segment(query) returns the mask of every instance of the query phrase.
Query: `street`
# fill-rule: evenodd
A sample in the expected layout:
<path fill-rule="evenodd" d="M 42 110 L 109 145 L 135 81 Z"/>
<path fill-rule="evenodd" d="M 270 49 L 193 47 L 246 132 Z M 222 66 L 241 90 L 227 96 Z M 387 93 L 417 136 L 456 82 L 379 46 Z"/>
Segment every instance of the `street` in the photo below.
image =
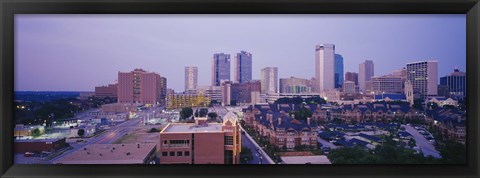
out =
<path fill-rule="evenodd" d="M 430 155 L 436 158 L 441 158 L 441 156 L 437 150 L 435 150 L 434 146 L 422 135 L 414 128 L 411 126 L 406 125 L 402 125 L 402 127 L 405 127 L 406 131 L 411 134 L 414 138 L 416 142 L 417 147 L 419 147 L 422 151 L 425 157 Z"/>

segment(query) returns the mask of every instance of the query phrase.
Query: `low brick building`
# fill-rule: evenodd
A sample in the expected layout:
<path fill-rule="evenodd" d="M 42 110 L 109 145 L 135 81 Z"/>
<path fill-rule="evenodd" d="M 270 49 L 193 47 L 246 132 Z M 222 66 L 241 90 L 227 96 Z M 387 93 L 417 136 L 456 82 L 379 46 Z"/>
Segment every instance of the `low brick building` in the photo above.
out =
<path fill-rule="evenodd" d="M 60 149 L 65 147 L 66 145 L 66 140 L 67 139 L 64 138 L 60 139 L 37 139 L 19 140 L 15 140 L 14 143 L 14 149 L 15 153 L 19 153 L 32 152 L 40 153 L 44 151 L 48 152 L 52 152 Z"/>
<path fill-rule="evenodd" d="M 160 133 L 160 164 L 240 164 L 241 140 L 241 133 L 239 124 L 235 114 L 232 111 L 223 117 L 224 123 L 207 123 L 207 118 L 197 118 L 195 123 L 169 123 Z"/>

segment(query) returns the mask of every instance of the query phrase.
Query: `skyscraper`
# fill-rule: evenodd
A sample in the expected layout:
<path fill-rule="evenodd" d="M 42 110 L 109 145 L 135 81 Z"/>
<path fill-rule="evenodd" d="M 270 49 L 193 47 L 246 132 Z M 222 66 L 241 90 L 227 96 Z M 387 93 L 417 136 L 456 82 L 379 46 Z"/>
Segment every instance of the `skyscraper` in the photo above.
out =
<path fill-rule="evenodd" d="M 150 104 L 158 104 L 163 101 L 161 101 L 162 84 L 160 75 L 156 73 L 144 71 L 143 69 L 135 69 L 134 71 L 128 72 L 118 72 L 118 103 L 127 103 Z"/>
<path fill-rule="evenodd" d="M 220 86 L 222 80 L 230 80 L 230 55 L 228 54 L 221 53 L 217 53 L 213 55 L 212 62 L 212 86 Z"/>
<path fill-rule="evenodd" d="M 334 63 L 335 57 L 335 45 L 331 44 L 320 44 L 322 45 L 317 45 L 315 49 L 316 53 L 315 55 L 316 69 L 315 68 L 316 76 L 316 92 L 319 93 L 325 90 L 328 90 L 336 88 L 335 87 L 334 66 L 335 67 Z"/>
<path fill-rule="evenodd" d="M 449 75 L 440 78 L 440 85 L 447 86 L 450 94 L 450 96 L 457 98 L 462 98 L 466 96 L 466 73 L 462 72 L 458 69 L 454 69 L 454 72 L 453 72 Z"/>
<path fill-rule="evenodd" d="M 358 82 L 359 80 L 359 88 L 361 92 L 366 92 L 367 90 L 367 82 L 370 81 L 371 81 L 371 77 L 374 76 L 374 65 L 373 61 L 369 60 L 366 60 L 366 61 L 360 64 L 359 67 L 359 77 Z"/>
<path fill-rule="evenodd" d="M 436 96 L 438 93 L 438 61 L 421 61 L 417 62 L 407 63 L 407 79 L 411 82 L 413 87 L 413 91 L 418 93 L 421 99 L 425 99 L 429 96 Z"/>
<path fill-rule="evenodd" d="M 192 90 L 196 89 L 196 88 L 198 84 L 198 67 L 192 66 L 186 66 L 185 69 L 185 91 Z"/>
<path fill-rule="evenodd" d="M 277 93 L 278 91 L 278 68 L 276 67 L 266 67 L 261 70 L 261 92 L 264 93 Z"/>
<path fill-rule="evenodd" d="M 355 83 L 355 85 L 359 86 L 358 85 L 358 73 L 354 72 L 346 72 L 345 75 L 345 80 L 347 81 L 351 81 Z"/>
<path fill-rule="evenodd" d="M 335 54 L 335 68 L 334 72 L 335 82 L 335 88 L 341 88 L 343 83 L 344 77 L 344 71 L 343 56 L 339 54 Z"/>
<path fill-rule="evenodd" d="M 235 73 L 234 80 L 240 83 L 243 83 L 252 80 L 252 54 L 245 51 L 241 51 L 240 53 L 237 53 L 234 59 L 234 67 Z"/>

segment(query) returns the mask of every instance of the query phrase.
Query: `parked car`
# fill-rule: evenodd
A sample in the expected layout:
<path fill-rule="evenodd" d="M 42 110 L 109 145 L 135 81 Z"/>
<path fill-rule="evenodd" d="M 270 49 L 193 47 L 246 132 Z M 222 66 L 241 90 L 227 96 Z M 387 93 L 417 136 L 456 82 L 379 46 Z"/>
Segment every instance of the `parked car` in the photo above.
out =
<path fill-rule="evenodd" d="M 35 154 L 31 152 L 25 152 L 24 156 L 27 157 L 33 157 Z"/>

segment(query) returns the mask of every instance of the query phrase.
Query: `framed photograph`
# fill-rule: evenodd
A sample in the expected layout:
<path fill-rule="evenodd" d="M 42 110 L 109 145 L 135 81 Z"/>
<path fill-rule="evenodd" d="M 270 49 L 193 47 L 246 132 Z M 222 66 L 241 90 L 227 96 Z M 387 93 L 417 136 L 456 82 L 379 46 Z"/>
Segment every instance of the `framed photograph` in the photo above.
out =
<path fill-rule="evenodd" d="M 479 37 L 480 8 L 477 0 L 462 1 L 446 0 L 436 2 L 423 0 L 409 1 L 364 1 L 360 0 L 320 1 L 265 0 L 257 1 L 163 0 L 145 1 L 5 0 L 0 3 L 1 20 L 0 157 L 0 172 L 2 177 L 214 177 L 369 177 L 373 176 L 388 177 L 479 177 L 478 123 Z"/>

